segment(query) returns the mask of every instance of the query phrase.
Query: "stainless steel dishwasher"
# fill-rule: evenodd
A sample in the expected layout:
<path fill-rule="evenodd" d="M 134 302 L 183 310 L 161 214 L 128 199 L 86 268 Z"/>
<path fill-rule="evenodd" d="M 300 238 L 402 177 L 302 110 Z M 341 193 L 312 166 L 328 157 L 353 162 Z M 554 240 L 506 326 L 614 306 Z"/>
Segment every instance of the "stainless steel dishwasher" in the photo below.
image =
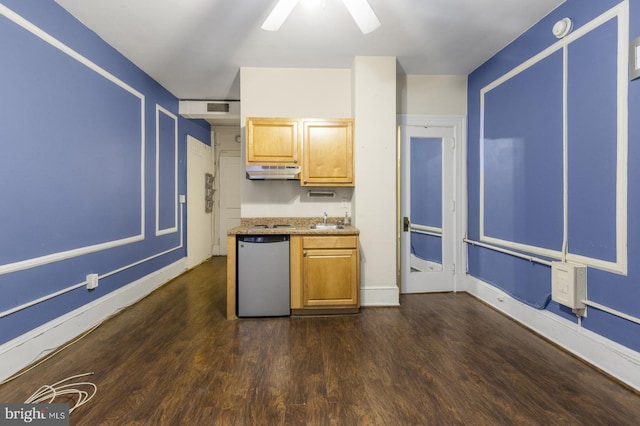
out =
<path fill-rule="evenodd" d="M 237 311 L 239 317 L 290 316 L 289 235 L 237 235 Z"/>

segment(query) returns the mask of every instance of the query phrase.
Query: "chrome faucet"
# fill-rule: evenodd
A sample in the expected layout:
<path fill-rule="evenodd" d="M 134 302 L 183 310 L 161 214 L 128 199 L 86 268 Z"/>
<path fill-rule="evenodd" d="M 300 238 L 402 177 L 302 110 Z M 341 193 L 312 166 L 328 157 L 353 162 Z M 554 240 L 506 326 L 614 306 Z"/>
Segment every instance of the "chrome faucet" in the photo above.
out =
<path fill-rule="evenodd" d="M 328 216 L 326 212 L 324 212 L 323 223 L 324 224 L 328 223 L 327 222 Z"/>

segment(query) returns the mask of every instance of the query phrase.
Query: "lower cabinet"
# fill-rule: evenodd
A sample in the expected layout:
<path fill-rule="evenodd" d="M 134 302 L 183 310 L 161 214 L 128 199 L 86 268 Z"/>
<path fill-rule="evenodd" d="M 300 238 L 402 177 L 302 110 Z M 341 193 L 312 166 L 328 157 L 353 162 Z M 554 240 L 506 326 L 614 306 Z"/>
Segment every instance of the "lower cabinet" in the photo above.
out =
<path fill-rule="evenodd" d="M 359 308 L 359 294 L 360 290 L 358 236 L 343 236 L 329 235 L 327 236 L 292 236 L 290 248 L 291 252 L 291 303 L 292 313 L 305 314 L 340 312 L 357 312 Z"/>

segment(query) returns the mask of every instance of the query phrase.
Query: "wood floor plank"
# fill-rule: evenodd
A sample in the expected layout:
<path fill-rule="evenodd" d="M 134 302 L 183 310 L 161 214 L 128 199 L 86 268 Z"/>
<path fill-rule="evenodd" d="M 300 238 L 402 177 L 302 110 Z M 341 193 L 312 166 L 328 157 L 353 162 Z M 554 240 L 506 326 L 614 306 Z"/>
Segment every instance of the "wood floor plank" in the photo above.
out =
<path fill-rule="evenodd" d="M 640 423 L 640 396 L 624 387 L 468 295 L 459 293 L 401 296 L 401 307 L 365 308 L 357 315 L 226 320 L 226 258 L 216 256 L 113 317 L 88 336 L 18 379 L 0 387 L 0 402 L 21 402 L 43 384 L 88 371 L 96 372 L 89 380 L 99 385 L 97 397 L 71 414 L 72 425 L 526 425 L 636 425 Z"/>

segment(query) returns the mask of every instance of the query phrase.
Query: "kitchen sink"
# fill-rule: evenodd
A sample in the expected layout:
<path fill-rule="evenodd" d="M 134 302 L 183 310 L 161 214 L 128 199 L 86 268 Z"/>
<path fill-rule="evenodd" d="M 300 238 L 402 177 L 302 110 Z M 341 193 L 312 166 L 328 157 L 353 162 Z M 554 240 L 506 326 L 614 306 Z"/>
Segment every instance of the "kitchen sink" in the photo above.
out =
<path fill-rule="evenodd" d="M 315 224 L 309 225 L 309 229 L 322 230 L 324 230 L 344 229 L 343 225 L 324 223 L 319 223 Z"/>

